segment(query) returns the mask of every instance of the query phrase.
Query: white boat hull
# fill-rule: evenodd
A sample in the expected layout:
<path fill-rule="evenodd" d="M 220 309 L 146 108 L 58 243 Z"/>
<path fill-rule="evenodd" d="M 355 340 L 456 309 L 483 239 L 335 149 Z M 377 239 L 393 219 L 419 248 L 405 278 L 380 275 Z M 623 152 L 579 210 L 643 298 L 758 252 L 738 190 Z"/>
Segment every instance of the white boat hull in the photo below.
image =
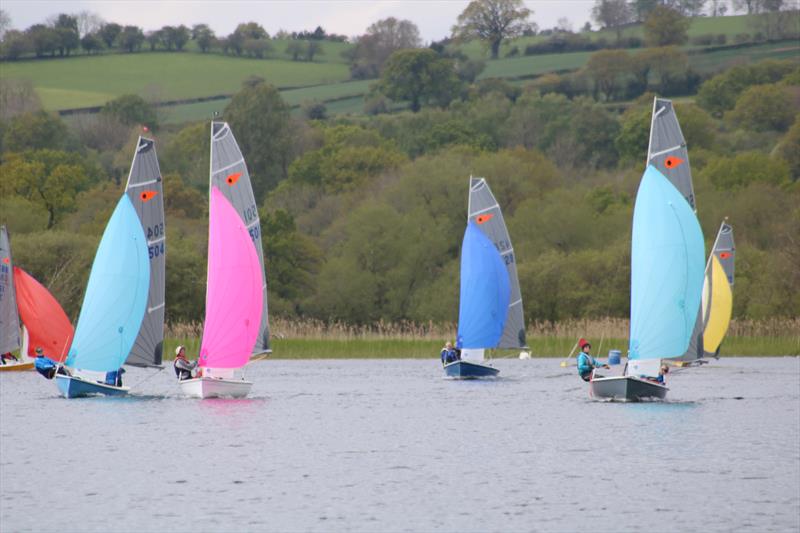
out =
<path fill-rule="evenodd" d="M 201 377 L 179 381 L 181 392 L 184 396 L 195 398 L 243 398 L 247 396 L 252 386 L 252 382 L 239 379 L 230 379 L 206 377 Z"/>

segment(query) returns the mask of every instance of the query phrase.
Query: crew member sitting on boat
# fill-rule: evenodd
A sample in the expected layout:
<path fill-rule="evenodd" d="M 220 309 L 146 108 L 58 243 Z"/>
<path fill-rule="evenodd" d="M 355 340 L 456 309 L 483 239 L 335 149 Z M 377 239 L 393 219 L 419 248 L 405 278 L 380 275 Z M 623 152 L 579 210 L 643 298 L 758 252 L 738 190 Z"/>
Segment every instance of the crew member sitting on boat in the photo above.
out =
<path fill-rule="evenodd" d="M 647 376 L 641 376 L 644 378 L 658 383 L 665 386 L 665 376 L 669 371 L 669 367 L 665 364 L 661 364 L 659 373 L 657 377 Z"/>
<path fill-rule="evenodd" d="M 124 368 L 120 368 L 116 371 L 107 372 L 105 380 L 106 384 L 118 387 L 122 387 L 122 374 L 126 372 Z"/>
<path fill-rule="evenodd" d="M 589 382 L 591 379 L 593 370 L 600 367 L 608 369 L 611 368 L 606 364 L 602 364 L 590 355 L 591 345 L 586 339 L 581 338 L 579 341 L 581 352 L 578 356 L 577 361 L 577 367 L 579 375 L 584 381 Z"/>
<path fill-rule="evenodd" d="M 0 363 L 5 366 L 7 358 L 17 362 L 20 360 L 10 352 L 6 352 L 8 353 L 0 354 Z"/>
<path fill-rule="evenodd" d="M 179 380 L 183 380 L 192 379 L 193 373 L 197 366 L 197 362 L 191 362 L 186 358 L 185 351 L 185 346 L 179 345 L 175 351 L 176 357 L 174 363 L 174 367 L 176 375 Z"/>
<path fill-rule="evenodd" d="M 65 375 L 71 375 L 69 371 L 63 366 L 59 366 L 53 361 L 44 355 L 43 349 L 38 346 L 35 350 L 36 357 L 34 361 L 34 367 L 37 372 L 47 379 L 53 379 L 56 374 Z"/>
<path fill-rule="evenodd" d="M 447 342 L 445 346 L 441 352 L 441 356 L 442 364 L 444 365 L 460 360 L 460 355 L 458 350 L 456 350 L 451 342 Z"/>

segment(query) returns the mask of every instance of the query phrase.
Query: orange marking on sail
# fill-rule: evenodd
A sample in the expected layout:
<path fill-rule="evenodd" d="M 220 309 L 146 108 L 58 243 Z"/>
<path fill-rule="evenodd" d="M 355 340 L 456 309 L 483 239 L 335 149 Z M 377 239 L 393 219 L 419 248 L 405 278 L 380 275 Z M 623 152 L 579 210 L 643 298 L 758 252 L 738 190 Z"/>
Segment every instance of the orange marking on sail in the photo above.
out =
<path fill-rule="evenodd" d="M 686 161 L 681 158 L 673 156 L 665 158 L 664 165 L 668 169 L 676 168 Z"/>
<path fill-rule="evenodd" d="M 731 257 L 731 253 L 729 252 L 721 252 L 720 254 L 720 258 L 723 259 L 728 259 Z"/>
<path fill-rule="evenodd" d="M 482 224 L 493 218 L 494 214 L 483 214 L 485 215 L 481 215 L 476 218 L 476 222 L 479 224 Z"/>
<path fill-rule="evenodd" d="M 11 263 L 10 262 L 10 259 L 7 257 L 3 259 L 3 262 L 7 264 Z"/>
<path fill-rule="evenodd" d="M 237 172 L 228 176 L 226 179 L 226 183 L 229 185 L 234 185 L 238 181 L 242 174 L 241 172 Z"/>
<path fill-rule="evenodd" d="M 151 199 L 157 195 L 158 193 L 157 191 L 149 190 L 145 190 L 147 191 L 143 191 L 140 195 L 140 199 L 145 202 L 149 201 Z"/>

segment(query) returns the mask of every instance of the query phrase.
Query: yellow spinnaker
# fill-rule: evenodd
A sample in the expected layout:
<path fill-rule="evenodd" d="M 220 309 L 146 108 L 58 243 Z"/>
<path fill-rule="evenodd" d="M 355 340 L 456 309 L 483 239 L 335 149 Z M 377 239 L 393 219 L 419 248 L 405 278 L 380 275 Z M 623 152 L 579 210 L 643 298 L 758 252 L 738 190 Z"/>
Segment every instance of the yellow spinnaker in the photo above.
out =
<path fill-rule="evenodd" d="M 703 339 L 704 350 L 709 353 L 715 353 L 719 347 L 728 329 L 732 313 L 732 291 L 726 275 L 716 255 L 713 253 L 711 269 L 711 307 L 708 320 L 705 327 Z"/>

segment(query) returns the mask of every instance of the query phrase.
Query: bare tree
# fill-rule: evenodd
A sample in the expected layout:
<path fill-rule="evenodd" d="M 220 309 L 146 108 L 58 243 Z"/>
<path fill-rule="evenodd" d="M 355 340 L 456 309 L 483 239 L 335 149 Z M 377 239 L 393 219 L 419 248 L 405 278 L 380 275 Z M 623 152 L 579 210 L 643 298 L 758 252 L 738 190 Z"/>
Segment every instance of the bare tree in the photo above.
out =
<path fill-rule="evenodd" d="M 459 16 L 456 25 L 452 27 L 452 37 L 465 40 L 474 39 L 485 40 L 491 51 L 491 59 L 497 59 L 500 47 L 503 40 L 516 37 L 534 29 L 534 25 L 528 21 L 533 12 L 525 6 L 522 0 L 473 0 Z"/>
<path fill-rule="evenodd" d="M 11 19 L 8 13 L 4 10 L 0 9 L 0 40 L 2 40 L 5 34 L 11 27 Z"/>
<path fill-rule="evenodd" d="M 592 18 L 602 27 L 615 30 L 617 42 L 621 41 L 621 36 L 624 25 L 630 23 L 633 19 L 633 12 L 626 0 L 597 0 L 592 10 Z"/>
<path fill-rule="evenodd" d="M 98 14 L 85 10 L 73 15 L 77 20 L 78 31 L 81 37 L 83 37 L 88 34 L 94 33 L 102 27 L 105 21 Z"/>
<path fill-rule="evenodd" d="M 32 113 L 38 111 L 42 108 L 40 99 L 34 89 L 31 80 L 21 80 L 0 78 L 0 120 L 7 121 L 17 115 L 25 113 Z"/>

